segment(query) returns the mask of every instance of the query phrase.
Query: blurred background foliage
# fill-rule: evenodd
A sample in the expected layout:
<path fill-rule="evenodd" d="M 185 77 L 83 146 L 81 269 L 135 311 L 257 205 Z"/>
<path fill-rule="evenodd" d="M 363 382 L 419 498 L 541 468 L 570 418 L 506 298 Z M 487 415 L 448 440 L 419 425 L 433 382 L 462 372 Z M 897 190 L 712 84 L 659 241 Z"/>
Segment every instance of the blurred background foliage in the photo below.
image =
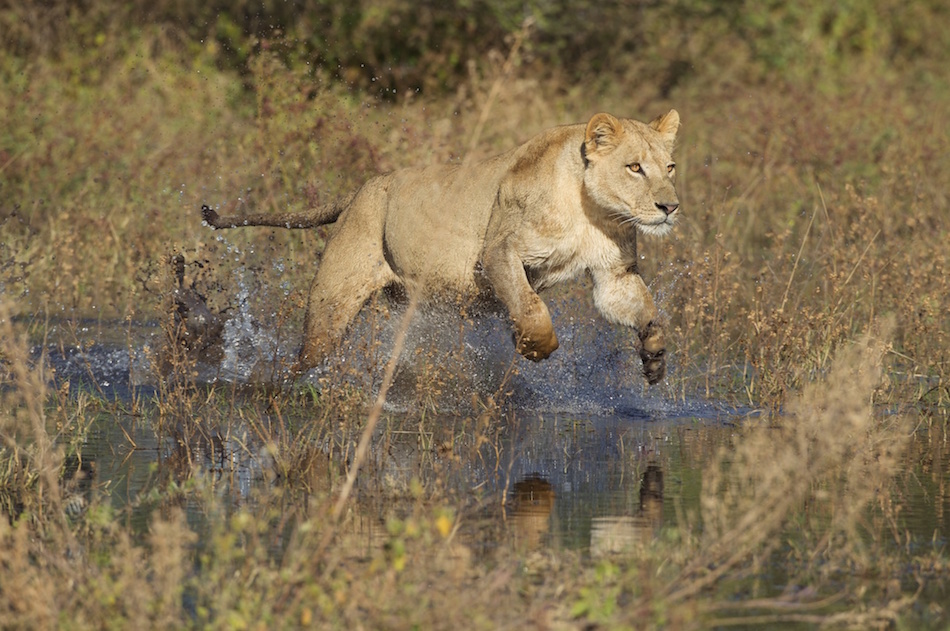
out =
<path fill-rule="evenodd" d="M 571 82 L 590 80 L 596 73 L 609 71 L 614 78 L 634 71 L 643 82 L 658 82 L 664 93 L 710 66 L 742 65 L 743 81 L 761 81 L 776 73 L 824 76 L 828 70 L 870 60 L 880 62 L 882 71 L 904 72 L 913 60 L 915 72 L 935 73 L 950 53 L 950 6 L 942 0 L 845 0 L 833 3 L 816 0 L 789 2 L 773 0 L 609 0 L 605 1 L 531 0 L 350 0 L 213 0 L 201 3 L 178 0 L 127 3 L 114 0 L 0 1 L 0 44 L 5 54 L 25 59 L 38 55 L 68 56 L 80 51 L 99 51 L 95 67 L 118 57 L 142 32 L 158 30 L 182 54 L 195 58 L 210 56 L 217 67 L 249 74 L 248 60 L 263 49 L 276 49 L 287 66 L 310 66 L 369 93 L 398 96 L 408 91 L 433 93 L 453 90 L 468 75 L 471 61 L 485 59 L 490 51 L 506 51 L 513 35 L 528 22 L 533 30 L 525 45 L 526 63 L 542 76 L 557 76 Z M 933 60 L 934 65 L 916 63 L 922 58 Z"/>

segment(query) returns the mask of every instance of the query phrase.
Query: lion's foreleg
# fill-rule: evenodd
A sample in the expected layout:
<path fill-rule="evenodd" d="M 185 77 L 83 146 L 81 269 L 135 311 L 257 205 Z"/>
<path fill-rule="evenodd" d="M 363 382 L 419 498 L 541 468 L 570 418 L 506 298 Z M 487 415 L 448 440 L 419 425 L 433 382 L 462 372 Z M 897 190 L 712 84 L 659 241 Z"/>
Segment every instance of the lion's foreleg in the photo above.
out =
<path fill-rule="evenodd" d="M 497 298 L 506 306 L 515 329 L 515 342 L 518 352 L 528 359 L 539 361 L 546 358 L 558 348 L 559 344 L 547 306 L 529 284 L 520 258 L 512 250 L 502 246 L 487 248 L 483 257 L 484 268 Z"/>
<path fill-rule="evenodd" d="M 665 338 L 662 326 L 657 321 L 657 308 L 644 282 L 638 274 L 626 271 L 599 270 L 592 273 L 595 285 L 594 292 L 595 306 L 608 320 L 635 328 L 641 341 L 639 353 L 642 361 L 644 374 L 650 384 L 655 384 L 664 378 L 666 369 L 665 354 Z"/>

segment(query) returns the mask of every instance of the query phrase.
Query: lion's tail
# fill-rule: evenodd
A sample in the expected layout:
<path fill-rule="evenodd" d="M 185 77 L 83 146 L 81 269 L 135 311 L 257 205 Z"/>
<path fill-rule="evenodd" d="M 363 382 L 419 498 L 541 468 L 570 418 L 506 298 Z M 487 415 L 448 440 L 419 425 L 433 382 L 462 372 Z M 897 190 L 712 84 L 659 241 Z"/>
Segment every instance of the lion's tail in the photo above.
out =
<path fill-rule="evenodd" d="M 202 216 L 205 222 L 210 226 L 217 229 L 255 226 L 278 227 L 292 229 L 300 229 L 313 228 L 335 222 L 343 211 L 349 206 L 356 194 L 352 194 L 334 203 L 312 208 L 306 211 L 298 213 L 264 213 L 241 215 L 220 215 L 213 209 L 206 204 L 201 207 Z"/>

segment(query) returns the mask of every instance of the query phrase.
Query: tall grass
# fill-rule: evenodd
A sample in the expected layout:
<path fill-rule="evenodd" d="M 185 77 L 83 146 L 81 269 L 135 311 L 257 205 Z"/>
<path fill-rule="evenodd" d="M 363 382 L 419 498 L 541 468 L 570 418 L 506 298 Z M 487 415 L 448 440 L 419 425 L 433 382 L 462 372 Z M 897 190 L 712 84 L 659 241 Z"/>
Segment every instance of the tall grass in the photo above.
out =
<path fill-rule="evenodd" d="M 687 127 L 679 158 L 687 163 L 681 186 L 686 192 L 686 225 L 673 243 L 660 245 L 657 283 L 672 273 L 676 284 L 669 293 L 670 319 L 680 334 L 679 349 L 702 349 L 692 370 L 706 382 L 747 394 L 747 401 L 774 407 L 813 376 L 825 372 L 833 350 L 883 313 L 897 316 L 896 350 L 888 359 L 899 378 L 892 381 L 893 399 L 909 402 L 929 388 L 946 383 L 946 318 L 929 307 L 946 289 L 946 258 L 939 244 L 946 235 L 941 219 L 948 201 L 939 183 L 948 166 L 940 151 L 947 139 L 941 118 L 893 94 L 887 81 L 870 91 L 860 85 L 865 78 L 843 79 L 833 93 L 816 95 L 802 86 L 745 90 L 742 101 L 732 101 L 724 108 L 685 109 L 684 121 L 694 114 L 700 139 L 692 140 Z M 744 368 L 744 384 L 728 384 L 738 365 Z M 716 123 L 723 118 L 740 121 L 738 136 L 729 136 L 735 128 Z M 726 379 L 718 374 L 722 360 L 727 361 Z"/>
<path fill-rule="evenodd" d="M 35 514 L 41 522 L 48 517 L 56 519 L 63 506 L 58 473 L 62 465 L 63 455 L 61 448 L 56 445 L 47 430 L 47 374 L 42 363 L 31 365 L 23 333 L 14 329 L 6 302 L 0 302 L 0 339 L 4 349 L 0 356 L 3 360 L 4 381 L 13 384 L 13 388 L 5 388 L 3 392 L 3 407 L 8 411 L 2 418 L 0 429 L 3 445 L 1 464 L 4 482 L 1 502 L 8 515 Z"/>
<path fill-rule="evenodd" d="M 909 618 L 920 585 L 893 579 L 895 568 L 919 567 L 921 581 L 946 574 L 946 553 L 911 551 L 902 538 L 899 509 L 891 499 L 912 474 L 896 470 L 906 443 L 944 435 L 950 401 L 947 218 L 950 142 L 945 115 L 944 48 L 931 20 L 896 19 L 884 39 L 867 11 L 777 12 L 815 37 L 791 46 L 765 8 L 738 14 L 689 2 L 645 8 L 663 19 L 638 26 L 664 36 L 619 70 L 601 58 L 542 73 L 543 61 L 565 54 L 548 37 L 565 26 L 542 14 L 511 56 L 492 52 L 450 65 L 441 90 L 392 94 L 397 68 L 383 98 L 356 78 L 306 63 L 306 43 L 216 19 L 207 39 L 160 17 L 178 5 L 160 3 L 147 15 L 51 1 L 47 15 L 28 5 L 0 5 L 4 57 L 0 67 L 0 286 L 0 569 L 0 627 L 428 627 L 576 626 L 700 628 L 712 625 L 801 623 L 880 628 Z M 492 155 L 551 125 L 584 120 L 600 109 L 644 120 L 674 105 L 685 122 L 676 152 L 684 220 L 669 240 L 642 242 L 643 270 L 670 330 L 670 375 L 650 397 L 725 399 L 767 411 L 762 422 L 749 421 L 705 467 L 701 507 L 640 547 L 594 560 L 573 551 L 484 545 L 477 517 L 506 500 L 460 493 L 445 481 L 499 457 L 505 427 L 521 421 L 505 404 L 504 386 L 454 423 L 432 416 L 443 388 L 473 395 L 444 373 L 460 351 L 420 353 L 415 409 L 405 427 L 386 426 L 377 436 L 382 461 L 397 435 L 411 435 L 421 455 L 417 476 L 397 481 L 369 460 L 360 472 L 386 509 L 344 491 L 367 413 L 366 384 L 389 359 L 373 336 L 352 345 L 367 361 L 343 355 L 314 389 L 253 391 L 196 385 L 196 361 L 173 314 L 175 287 L 199 293 L 214 311 L 258 318 L 279 339 L 298 335 L 302 300 L 328 232 L 236 231 L 220 236 L 200 226 L 201 203 L 295 210 L 350 191 L 378 170 Z M 77 497 L 78 449 L 97 412 L 83 397 L 51 388 L 43 359 L 31 356 L 29 338 L 42 339 L 50 319 L 155 319 L 164 327 L 163 350 L 153 356 L 161 381 L 153 402 L 139 410 L 161 439 L 159 469 L 140 501 L 152 507 L 145 534 L 96 493 Z M 230 498 L 205 456 L 229 451 L 258 464 L 263 479 L 250 498 Z M 186 280 L 173 279 L 167 260 L 181 254 Z M 941 7 L 917 2 L 910 14 L 939 17 Z M 390 313 L 378 304 L 367 313 L 367 330 Z M 546 297 L 567 301 L 582 292 L 575 287 Z M 516 34 L 520 17 L 499 31 Z"/>

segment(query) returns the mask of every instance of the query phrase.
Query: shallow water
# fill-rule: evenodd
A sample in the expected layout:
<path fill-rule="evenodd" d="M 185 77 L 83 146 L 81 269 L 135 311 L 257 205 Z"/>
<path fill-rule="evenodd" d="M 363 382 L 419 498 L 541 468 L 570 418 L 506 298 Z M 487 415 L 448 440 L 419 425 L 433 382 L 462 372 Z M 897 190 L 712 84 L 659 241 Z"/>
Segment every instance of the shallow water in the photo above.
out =
<path fill-rule="evenodd" d="M 409 343 L 387 405 L 387 461 L 379 464 L 391 476 L 410 476 L 417 467 L 417 431 L 392 429 L 419 416 L 417 386 L 431 369 L 421 349 L 457 345 L 461 350 L 448 357 L 452 369 L 436 364 L 440 387 L 439 399 L 422 401 L 430 418 L 435 408 L 446 417 L 437 423 L 449 433 L 473 410 L 472 391 L 483 401 L 501 396 L 507 411 L 500 435 L 503 449 L 482 460 L 480 468 L 457 471 L 456 486 L 499 497 L 508 496 L 517 511 L 523 490 L 534 484 L 544 486 L 552 525 L 545 541 L 576 547 L 589 544 L 591 528 L 605 526 L 596 520 L 638 516 L 641 512 L 640 475 L 650 466 L 661 473 L 663 503 L 696 503 L 698 470 L 717 445 L 728 440 L 737 411 L 698 399 L 675 402 L 644 385 L 641 377 L 612 349 L 617 337 L 608 329 L 585 329 L 569 318 L 560 326 L 562 347 L 549 362 L 516 362 L 517 370 L 505 377 L 514 356 L 506 326 L 496 317 L 465 327 L 437 313 L 421 316 L 410 330 Z M 157 325 L 87 321 L 52 323 L 44 340 L 33 349 L 35 358 L 44 357 L 59 382 L 68 380 L 74 392 L 83 389 L 108 399 L 132 400 L 147 407 L 158 386 L 152 365 L 163 338 Z M 156 474 L 156 463 L 173 452 L 169 441 L 160 442 L 146 423 L 134 418 L 107 416 L 98 420 L 89 434 L 83 457 L 96 461 L 99 482 L 107 481 L 115 506 L 136 505 L 136 496 Z M 198 362 L 199 383 L 239 386 L 253 382 L 253 376 L 268 372 L 270 358 L 292 356 L 293 342 L 280 349 L 268 339 L 254 319 L 241 317 L 226 327 L 224 352 L 216 362 Z M 236 496 L 247 498 L 254 484 L 265 479 L 261 463 L 247 457 L 247 449 L 222 447 L 214 456 L 232 461 L 205 463 L 211 471 L 229 470 Z M 388 356 L 393 323 L 382 327 L 380 356 Z M 357 376 L 357 385 L 374 389 L 379 376 L 368 371 Z M 353 337 L 359 338 L 371 324 L 362 321 Z M 318 384 L 322 375 L 318 369 L 309 378 Z M 664 511 L 668 522 L 676 511 Z"/>
<path fill-rule="evenodd" d="M 728 450 L 745 412 L 702 400 L 675 400 L 661 388 L 650 389 L 616 348 L 623 345 L 612 330 L 560 322 L 562 347 L 551 362 L 521 362 L 515 374 L 504 378 L 512 358 L 509 335 L 500 321 L 491 319 L 466 328 L 431 313 L 414 324 L 389 404 L 357 490 L 370 540 L 392 509 L 385 500 L 387 490 L 408 486 L 413 478 L 438 475 L 440 484 L 468 502 L 468 522 L 489 522 L 489 527 L 478 527 L 481 546 L 492 546 L 504 539 L 526 549 L 569 548 L 597 557 L 648 541 L 664 528 L 701 529 L 700 508 L 704 471 L 723 448 Z M 267 458 L 255 456 L 260 450 L 237 423 L 233 435 L 195 442 L 185 454 L 169 439 L 160 440 L 143 419 L 105 414 L 92 426 L 82 450 L 82 461 L 95 463 L 93 488 L 106 495 L 114 508 L 123 509 L 136 530 L 144 533 L 152 506 L 147 493 L 181 459 L 197 465 L 216 480 L 216 488 L 236 505 L 253 502 L 255 490 L 273 483 Z M 149 324 L 55 323 L 48 337 L 34 348 L 34 357 L 45 357 L 59 381 L 70 380 L 72 390 L 83 389 L 148 407 L 158 385 L 150 361 L 162 338 L 158 327 Z M 950 451 L 946 437 L 918 432 L 907 449 L 893 502 L 900 504 L 889 547 L 906 549 L 910 554 L 946 553 L 950 523 Z M 199 382 L 241 386 L 268 372 L 268 360 L 292 356 L 293 343 L 281 348 L 251 318 L 231 325 L 220 361 L 199 363 Z M 498 450 L 466 447 L 479 404 L 468 396 L 474 391 L 482 402 L 501 395 L 505 412 L 494 429 Z M 426 383 L 433 358 L 425 350 L 455 346 L 462 349 L 440 365 L 435 359 L 439 393 L 436 399 L 419 401 L 416 385 Z M 924 601 L 937 604 L 950 599 L 940 570 L 929 580 Z M 375 355 L 387 358 L 393 324 L 384 326 Z M 379 374 L 368 370 L 352 382 L 357 387 L 376 388 Z M 774 569 L 776 590 L 785 583 L 779 546 Z M 207 518 L 198 507 L 186 507 L 194 524 Z M 354 445 L 356 435 L 326 439 L 332 443 Z M 309 377 L 319 387 L 323 374 L 319 370 Z M 357 340 L 370 324 L 364 320 L 357 328 Z M 912 569 L 898 578 L 912 584 Z"/>

